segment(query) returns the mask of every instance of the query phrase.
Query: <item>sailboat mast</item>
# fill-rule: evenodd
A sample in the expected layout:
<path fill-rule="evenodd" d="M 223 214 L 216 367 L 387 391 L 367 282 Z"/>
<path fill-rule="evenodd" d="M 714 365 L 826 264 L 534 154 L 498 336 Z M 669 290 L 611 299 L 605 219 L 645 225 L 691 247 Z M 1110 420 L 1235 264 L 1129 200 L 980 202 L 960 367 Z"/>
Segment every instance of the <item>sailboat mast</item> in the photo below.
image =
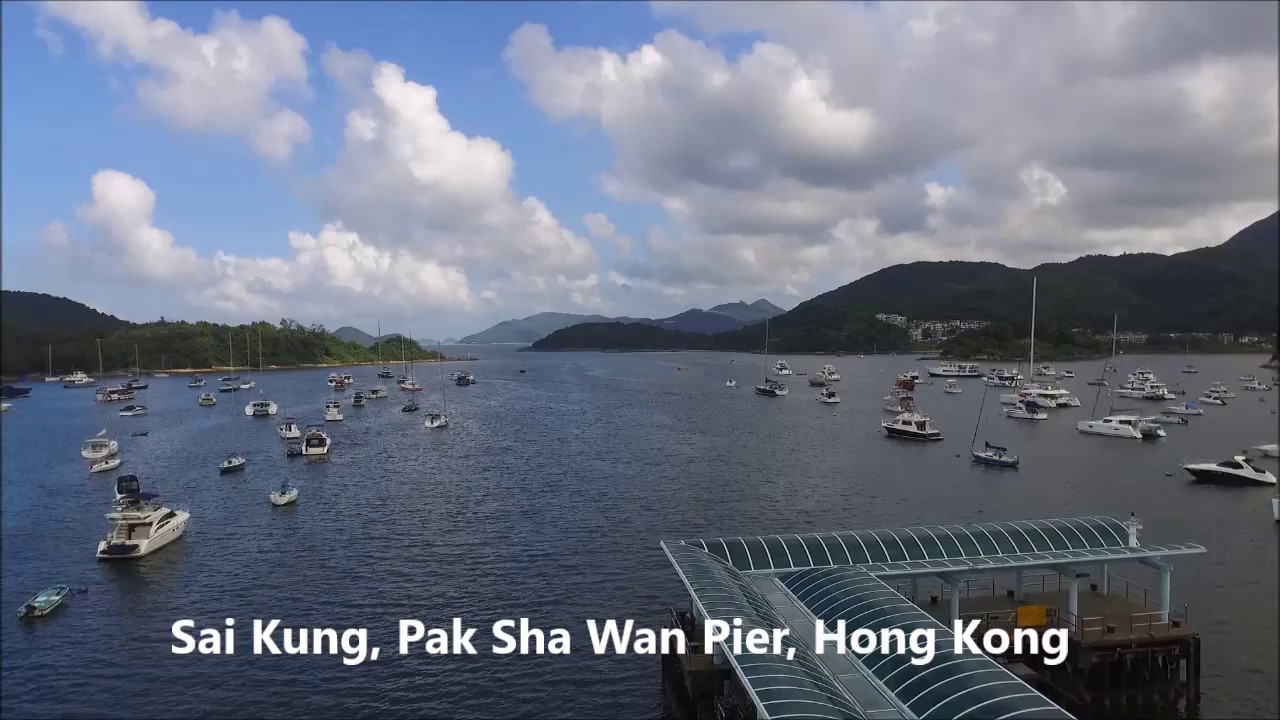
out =
<path fill-rule="evenodd" d="M 766 322 L 764 342 L 764 355 L 765 375 L 767 381 L 768 372 L 769 368 L 768 361 L 769 324 L 769 318 L 766 318 Z"/>
<path fill-rule="evenodd" d="M 1033 378 L 1035 374 L 1034 354 L 1035 332 L 1036 308 L 1037 284 L 1037 278 L 1033 277 L 1033 299 L 1031 320 L 1029 359 L 1030 372 Z"/>
<path fill-rule="evenodd" d="M 437 352 L 438 354 L 437 363 L 439 367 L 439 372 L 441 384 L 443 408 L 442 412 L 447 418 L 447 400 L 446 385 L 444 380 L 443 367 L 443 359 L 444 357 L 441 351 L 441 347 L 439 341 L 437 343 Z"/>
<path fill-rule="evenodd" d="M 48 355 L 48 376 L 52 377 L 52 346 L 53 345 L 49 344 Z"/>
<path fill-rule="evenodd" d="M 260 375 L 263 371 L 263 355 L 262 348 L 261 331 L 260 328 L 258 332 L 259 348 L 259 355 Z"/>
<path fill-rule="evenodd" d="M 1101 393 L 1105 377 L 1108 361 L 1104 361 L 1104 368 L 1099 377 L 1099 382 L 1095 396 L 1095 401 L 1090 413 L 1090 419 L 1096 419 L 1096 409 Z M 1113 315 L 1112 351 L 1111 362 L 1114 362 L 1116 336 L 1116 332 L 1118 327 L 1118 313 Z"/>
<path fill-rule="evenodd" d="M 231 366 L 229 373 L 229 375 L 234 375 L 234 358 L 232 346 L 232 332 L 229 328 L 228 339 L 228 348 L 229 362 Z"/>
<path fill-rule="evenodd" d="M 377 347 L 378 360 L 378 364 L 381 365 L 382 363 L 382 359 L 380 343 L 381 334 L 380 329 L 380 321 L 378 321 L 377 330 L 378 336 L 375 343 Z"/>
<path fill-rule="evenodd" d="M 984 382 L 984 390 L 982 398 L 980 402 L 980 407 L 975 426 L 970 448 L 972 452 L 976 442 L 976 438 L 980 425 L 982 417 L 982 411 L 985 404 L 985 397 L 989 387 Z"/>
<path fill-rule="evenodd" d="M 1114 364 L 1114 359 L 1116 352 L 1116 346 L 1118 323 L 1118 314 L 1114 314 L 1113 319 L 1112 348 L 1111 355 L 1112 364 Z"/>

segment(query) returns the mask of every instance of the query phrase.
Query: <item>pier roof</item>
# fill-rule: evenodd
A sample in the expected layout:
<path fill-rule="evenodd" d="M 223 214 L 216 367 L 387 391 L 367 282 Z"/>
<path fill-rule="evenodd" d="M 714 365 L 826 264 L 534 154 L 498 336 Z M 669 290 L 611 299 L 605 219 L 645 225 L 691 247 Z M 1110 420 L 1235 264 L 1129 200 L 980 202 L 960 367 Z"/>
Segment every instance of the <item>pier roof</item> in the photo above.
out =
<path fill-rule="evenodd" d="M 739 537 L 663 542 L 663 548 L 703 617 L 723 620 L 742 619 L 743 629 L 795 627 L 783 646 L 796 649 L 792 660 L 772 655 L 734 654 L 728 645 L 720 647 L 749 693 L 761 718 L 959 718 L 963 717 L 1070 718 L 1066 712 L 989 658 L 953 653 L 951 631 L 880 580 L 880 576 L 974 572 L 1116 560 L 1136 560 L 1205 552 L 1196 544 L 1146 545 L 1130 542 L 1128 525 L 1107 516 L 1074 518 L 913 527 L 900 529 Z M 816 655 L 800 630 L 820 619 L 825 624 L 846 620 L 846 631 L 932 628 L 940 645 L 934 660 L 922 666 L 911 665 L 907 656 L 849 653 L 842 670 L 831 655 Z"/>

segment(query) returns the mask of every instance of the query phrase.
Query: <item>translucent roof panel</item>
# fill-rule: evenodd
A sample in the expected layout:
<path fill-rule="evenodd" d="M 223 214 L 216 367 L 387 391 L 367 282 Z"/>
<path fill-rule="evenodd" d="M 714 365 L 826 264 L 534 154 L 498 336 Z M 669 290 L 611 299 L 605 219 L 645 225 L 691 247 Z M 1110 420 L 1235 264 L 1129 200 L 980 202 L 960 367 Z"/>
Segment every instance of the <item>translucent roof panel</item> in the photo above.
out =
<path fill-rule="evenodd" d="M 862 566 L 871 569 L 892 567 L 904 572 L 914 563 L 925 563 L 918 568 L 985 567 L 1128 555 L 1141 557 L 1204 551 L 1202 547 L 1190 544 L 1128 547 L 1126 525 L 1109 517 L 1081 517 L 1075 518 L 914 527 L 886 530 L 777 535 L 682 541 L 722 559 L 743 572 L 779 571 L 838 566 Z"/>
<path fill-rule="evenodd" d="M 783 641 L 784 655 L 732 654 L 730 646 L 722 643 L 720 647 L 751 695 L 761 718 L 863 718 L 867 717 L 807 647 L 786 637 Z M 686 587 L 706 618 L 730 621 L 741 618 L 743 633 L 757 627 L 769 631 L 787 627 L 786 622 L 753 584 L 728 562 L 697 547 L 678 543 L 662 545 Z M 788 660 L 785 654 L 788 649 L 795 649 L 793 658 Z M 738 549 L 746 552 L 740 543 Z"/>
<path fill-rule="evenodd" d="M 947 628 L 872 575 L 855 567 L 801 570 L 783 579 L 783 583 L 814 616 L 833 629 L 837 621 L 845 619 L 847 632 L 865 628 L 876 632 L 896 627 L 908 634 L 915 629 L 933 629 L 937 643 L 935 656 L 925 665 L 912 665 L 912 654 L 896 654 L 878 646 L 872 653 L 849 652 L 915 716 L 922 719 L 939 718 L 1071 718 L 1069 714 L 985 655 L 959 654 L 953 650 L 953 635 Z"/>

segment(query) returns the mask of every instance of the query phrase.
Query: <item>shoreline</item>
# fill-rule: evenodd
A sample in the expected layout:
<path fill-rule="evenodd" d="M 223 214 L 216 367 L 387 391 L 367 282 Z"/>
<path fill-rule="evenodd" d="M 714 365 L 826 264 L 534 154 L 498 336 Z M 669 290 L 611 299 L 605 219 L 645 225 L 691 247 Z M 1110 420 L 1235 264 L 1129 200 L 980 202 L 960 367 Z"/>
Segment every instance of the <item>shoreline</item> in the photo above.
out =
<path fill-rule="evenodd" d="M 222 373 L 231 372 L 247 374 L 251 373 L 308 369 L 321 369 L 376 366 L 393 367 L 401 363 L 381 363 L 375 362 L 338 363 L 330 364 L 305 364 L 285 366 L 265 366 L 262 370 L 230 367 L 226 366 L 203 368 L 172 368 L 161 371 L 157 370 L 135 373 L 117 370 L 91 375 L 95 378 L 133 377 L 152 378 L 155 372 L 165 372 L 172 376 Z M 5 382 L 43 382 L 45 375 L 37 373 L 0 377 Z M 479 358 L 451 358 L 447 357 L 442 360 L 416 360 L 413 364 L 426 364 L 479 361 Z"/>

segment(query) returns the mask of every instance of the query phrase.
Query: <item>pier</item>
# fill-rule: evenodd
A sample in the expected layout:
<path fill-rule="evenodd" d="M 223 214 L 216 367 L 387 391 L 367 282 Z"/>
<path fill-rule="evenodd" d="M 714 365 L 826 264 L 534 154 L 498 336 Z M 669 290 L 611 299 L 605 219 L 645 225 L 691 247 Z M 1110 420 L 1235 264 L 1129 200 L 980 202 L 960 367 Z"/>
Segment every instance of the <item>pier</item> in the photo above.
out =
<path fill-rule="evenodd" d="M 1070 718 L 1073 712 L 1100 715 L 1121 714 L 1132 704 L 1140 714 L 1152 705 L 1199 703 L 1200 641 L 1189 621 L 1189 608 L 1172 600 L 1172 557 L 1206 552 L 1196 544 L 1145 545 L 1139 542 L 1140 522 L 1100 517 L 663 542 L 662 547 L 690 595 L 689 609 L 672 609 L 668 625 L 682 629 L 691 641 L 685 654 L 662 656 L 663 689 L 672 718 L 735 718 Z M 1028 628 L 1064 630 L 1067 637 L 1067 661 L 1050 666 L 1038 655 L 955 653 L 951 631 L 955 620 L 978 621 L 978 630 Z M 938 640 L 936 656 L 923 665 L 912 665 L 909 656 L 873 652 L 815 653 L 815 627 L 831 634 L 842 620 L 846 630 L 931 629 Z M 794 656 L 735 653 L 727 642 L 700 648 L 706 621 L 741 619 L 743 630 L 789 628 L 784 644 Z M 1158 588 L 1151 589 L 1111 571 L 1125 565 L 1143 564 L 1158 577 Z"/>

